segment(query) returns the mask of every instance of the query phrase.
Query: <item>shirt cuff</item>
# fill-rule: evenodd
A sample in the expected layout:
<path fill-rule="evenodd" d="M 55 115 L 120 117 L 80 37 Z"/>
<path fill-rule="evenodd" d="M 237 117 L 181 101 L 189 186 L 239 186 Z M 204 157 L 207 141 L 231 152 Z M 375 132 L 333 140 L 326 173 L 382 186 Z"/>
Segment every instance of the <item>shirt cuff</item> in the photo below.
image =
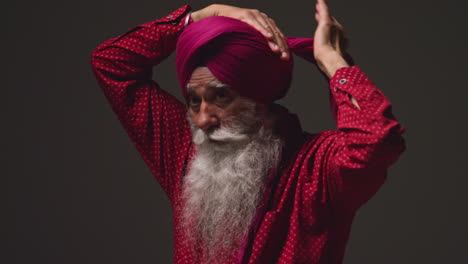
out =
<path fill-rule="evenodd" d="M 354 96 L 358 96 L 360 93 L 364 92 L 362 88 L 356 89 L 357 86 L 361 87 L 369 85 L 373 85 L 369 78 L 367 76 L 358 66 L 354 65 L 349 67 L 343 67 L 337 70 L 334 75 L 330 80 L 330 87 L 332 90 L 331 92 L 335 94 L 343 91 L 348 93 Z"/>
<path fill-rule="evenodd" d="M 185 21 L 186 15 L 190 13 L 192 9 L 190 5 L 187 4 L 170 13 L 164 17 L 156 20 L 157 23 L 162 23 L 179 24 L 180 22 L 185 23 Z"/>
<path fill-rule="evenodd" d="M 194 22 L 193 18 L 191 17 L 192 11 L 189 11 L 185 18 L 184 26 L 188 26 L 187 25 Z"/>

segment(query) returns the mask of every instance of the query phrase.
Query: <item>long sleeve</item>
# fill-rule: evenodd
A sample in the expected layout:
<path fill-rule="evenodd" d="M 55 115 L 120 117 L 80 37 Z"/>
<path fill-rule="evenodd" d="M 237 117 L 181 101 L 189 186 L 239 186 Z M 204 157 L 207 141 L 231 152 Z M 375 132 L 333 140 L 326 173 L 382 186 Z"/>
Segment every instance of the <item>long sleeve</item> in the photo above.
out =
<path fill-rule="evenodd" d="M 152 78 L 152 68 L 170 55 L 174 51 L 178 37 L 182 32 L 187 21 L 187 16 L 191 10 L 190 5 L 185 5 L 163 18 L 139 25 L 120 35 L 107 40 L 98 46 L 91 54 L 91 61 L 92 69 L 99 85 L 126 132 L 145 162 L 149 167 L 168 196 L 172 200 L 174 192 L 174 187 L 178 184 L 184 169 L 184 165 L 187 160 L 191 142 L 191 134 L 189 125 L 186 119 L 186 107 L 173 96 L 163 90 L 159 86 Z"/>
<path fill-rule="evenodd" d="M 355 210 L 372 197 L 386 180 L 388 167 L 395 163 L 399 157 L 406 149 L 406 143 L 402 136 L 405 129 L 395 118 L 392 112 L 392 105 L 386 97 L 369 79 L 359 67 L 355 66 L 340 68 L 330 80 L 330 90 L 337 107 L 336 119 L 338 133 L 333 134 L 331 144 L 327 154 L 326 175 L 334 203 L 351 210 Z M 352 103 L 351 96 L 358 102 L 359 108 Z"/>

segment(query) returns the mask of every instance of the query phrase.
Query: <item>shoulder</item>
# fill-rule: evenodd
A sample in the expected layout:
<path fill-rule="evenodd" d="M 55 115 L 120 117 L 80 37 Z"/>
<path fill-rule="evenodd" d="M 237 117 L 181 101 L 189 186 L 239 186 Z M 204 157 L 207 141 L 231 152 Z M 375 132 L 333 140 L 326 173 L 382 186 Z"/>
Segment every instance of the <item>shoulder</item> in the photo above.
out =
<path fill-rule="evenodd" d="M 338 130 L 324 130 L 324 131 L 313 133 L 305 131 L 304 130 L 302 134 L 303 140 L 302 148 L 309 148 L 315 145 L 318 145 L 326 143 L 332 141 L 333 141 L 342 133 Z"/>
<path fill-rule="evenodd" d="M 305 131 L 301 133 L 300 140 L 293 148 L 290 148 L 289 156 L 291 160 L 295 164 L 305 164 L 320 163 L 334 156 L 333 154 L 339 145 L 340 140 L 339 140 L 341 132 L 337 130 L 326 130 L 316 133 L 312 133 Z"/>

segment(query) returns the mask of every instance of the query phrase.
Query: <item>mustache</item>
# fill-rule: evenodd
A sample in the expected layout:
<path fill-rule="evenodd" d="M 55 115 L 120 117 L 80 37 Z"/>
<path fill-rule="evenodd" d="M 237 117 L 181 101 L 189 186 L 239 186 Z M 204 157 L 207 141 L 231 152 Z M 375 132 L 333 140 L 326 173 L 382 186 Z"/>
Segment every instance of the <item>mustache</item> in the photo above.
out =
<path fill-rule="evenodd" d="M 255 108 L 255 104 L 246 102 L 243 104 L 247 109 L 237 115 L 228 117 L 221 121 L 221 126 L 205 131 L 195 125 L 189 114 L 186 114 L 191 127 L 193 142 L 198 145 L 205 143 L 213 143 L 219 145 L 223 145 L 229 143 L 243 143 L 250 140 L 252 135 L 262 126 L 262 123 L 260 117 L 256 115 Z"/>
<path fill-rule="evenodd" d="M 197 153 L 191 164 L 184 182 L 183 200 L 184 199 L 183 223 L 184 232 L 192 239 L 194 254 L 199 254 L 196 250 L 200 245 L 209 264 L 214 260 L 220 260 L 224 263 L 231 254 L 239 249 L 243 238 L 247 234 L 259 204 L 266 178 L 270 169 L 276 167 L 280 159 L 282 143 L 281 139 L 270 129 L 263 127 L 249 134 L 237 125 L 232 126 L 224 125 L 206 133 L 202 129 L 193 128 L 194 141 L 199 141 L 198 137 L 208 139 L 197 147 Z M 215 143 L 209 138 L 218 139 L 226 139 L 230 142 L 240 140 L 245 137 L 251 138 L 246 143 L 238 144 L 222 141 Z"/>
<path fill-rule="evenodd" d="M 234 128 L 222 127 L 216 129 L 210 132 L 206 132 L 199 128 L 196 127 L 192 129 L 193 133 L 193 140 L 195 144 L 200 145 L 204 143 L 209 141 L 212 143 L 222 144 L 223 143 L 239 143 L 247 141 L 250 139 L 250 136 L 242 131 Z"/>

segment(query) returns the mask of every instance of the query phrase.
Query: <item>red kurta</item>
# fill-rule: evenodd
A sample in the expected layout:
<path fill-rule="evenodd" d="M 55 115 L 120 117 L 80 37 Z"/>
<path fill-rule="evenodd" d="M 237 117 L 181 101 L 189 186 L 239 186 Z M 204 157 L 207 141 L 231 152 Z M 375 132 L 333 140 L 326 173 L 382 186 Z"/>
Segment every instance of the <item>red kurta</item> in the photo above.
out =
<path fill-rule="evenodd" d="M 303 132 L 296 116 L 283 109 L 280 127 L 282 136 L 286 142 L 282 160 L 270 189 L 270 195 L 266 196 L 266 210 L 261 215 L 258 226 L 252 230 L 244 251 L 242 263 L 342 263 L 345 247 L 356 210 L 373 196 L 386 179 L 387 168 L 395 162 L 406 147 L 402 134 L 405 129 L 392 115 L 390 102 L 357 66 L 340 68 L 330 80 L 330 92 L 337 104 L 337 129 L 313 134 Z M 94 73 L 101 88 L 128 135 L 170 199 L 174 214 L 174 263 L 196 263 L 189 251 L 190 244 L 180 229 L 182 179 L 186 172 L 188 163 L 194 155 L 194 146 L 191 140 L 190 126 L 186 118 L 187 106 L 163 90 L 152 79 L 152 68 L 170 55 L 174 50 L 177 39 L 183 29 L 190 7 L 186 5 L 163 18 L 139 25 L 121 35 L 103 42 L 92 52 L 91 62 Z M 354 97 L 362 110 L 352 104 L 349 96 Z"/>

